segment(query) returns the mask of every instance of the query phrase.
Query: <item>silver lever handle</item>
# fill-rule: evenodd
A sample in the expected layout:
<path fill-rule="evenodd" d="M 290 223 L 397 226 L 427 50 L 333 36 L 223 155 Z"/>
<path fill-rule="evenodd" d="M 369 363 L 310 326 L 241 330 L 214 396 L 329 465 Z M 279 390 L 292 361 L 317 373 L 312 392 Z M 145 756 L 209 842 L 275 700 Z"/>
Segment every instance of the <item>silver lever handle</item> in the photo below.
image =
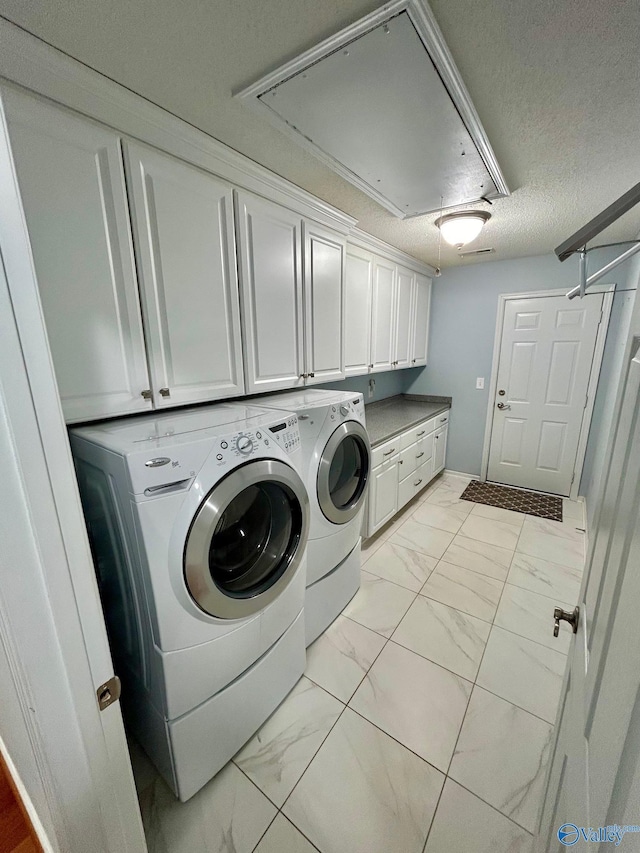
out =
<path fill-rule="evenodd" d="M 497 408 L 501 410 L 506 410 L 511 408 L 511 406 L 510 405 L 500 402 L 497 404 Z"/>
<path fill-rule="evenodd" d="M 576 606 L 572 613 L 556 607 L 554 610 L 554 628 L 553 633 L 554 637 L 559 637 L 560 621 L 567 621 L 571 626 L 574 634 L 577 632 L 579 619 L 579 607 Z"/>
<path fill-rule="evenodd" d="M 387 456 L 393 453 L 394 453 L 395 449 L 395 447 L 383 453 L 383 456 Z"/>

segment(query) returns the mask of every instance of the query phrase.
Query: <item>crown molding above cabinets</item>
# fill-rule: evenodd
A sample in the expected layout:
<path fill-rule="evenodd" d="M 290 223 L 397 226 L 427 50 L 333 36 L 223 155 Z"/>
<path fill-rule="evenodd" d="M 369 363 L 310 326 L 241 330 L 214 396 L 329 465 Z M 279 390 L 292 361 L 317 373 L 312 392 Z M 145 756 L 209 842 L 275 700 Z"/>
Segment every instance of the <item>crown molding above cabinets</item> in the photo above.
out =
<path fill-rule="evenodd" d="M 435 275 L 435 268 L 419 261 L 415 258 L 400 250 L 388 244 L 382 240 L 366 232 L 354 227 L 349 233 L 349 243 L 366 250 L 385 257 L 389 260 L 423 274 L 432 277 Z"/>
<path fill-rule="evenodd" d="M 311 218 L 345 234 L 356 224 L 356 220 L 237 152 L 172 114 L 43 42 L 4 19 L 0 19 L 0 77 L 19 86 L 98 121 L 120 132 L 149 144 L 266 198 L 294 209 L 302 215 Z"/>

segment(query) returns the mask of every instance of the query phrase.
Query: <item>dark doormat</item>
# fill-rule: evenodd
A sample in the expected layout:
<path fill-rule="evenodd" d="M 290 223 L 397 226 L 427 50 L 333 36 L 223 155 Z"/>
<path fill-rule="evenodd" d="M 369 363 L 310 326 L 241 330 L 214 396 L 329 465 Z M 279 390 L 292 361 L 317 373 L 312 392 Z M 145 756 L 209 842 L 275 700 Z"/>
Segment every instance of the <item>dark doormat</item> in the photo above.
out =
<path fill-rule="evenodd" d="M 461 495 L 460 499 L 506 509 L 560 522 L 563 520 L 563 505 L 562 498 L 554 496 L 535 493 L 520 489 L 476 481 L 472 481 Z"/>

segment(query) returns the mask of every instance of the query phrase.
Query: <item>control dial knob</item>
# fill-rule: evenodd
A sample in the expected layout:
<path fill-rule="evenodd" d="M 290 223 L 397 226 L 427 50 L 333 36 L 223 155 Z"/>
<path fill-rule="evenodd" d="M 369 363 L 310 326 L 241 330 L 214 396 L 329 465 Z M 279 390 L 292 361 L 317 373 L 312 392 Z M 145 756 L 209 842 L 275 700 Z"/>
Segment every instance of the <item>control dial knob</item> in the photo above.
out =
<path fill-rule="evenodd" d="M 250 454 L 254 448 L 253 442 L 249 436 L 240 435 L 236 440 L 236 448 L 240 453 L 245 454 Z"/>
<path fill-rule="evenodd" d="M 347 416 L 349 413 L 349 409 L 346 405 L 341 405 L 340 408 L 340 414 L 343 416 Z"/>

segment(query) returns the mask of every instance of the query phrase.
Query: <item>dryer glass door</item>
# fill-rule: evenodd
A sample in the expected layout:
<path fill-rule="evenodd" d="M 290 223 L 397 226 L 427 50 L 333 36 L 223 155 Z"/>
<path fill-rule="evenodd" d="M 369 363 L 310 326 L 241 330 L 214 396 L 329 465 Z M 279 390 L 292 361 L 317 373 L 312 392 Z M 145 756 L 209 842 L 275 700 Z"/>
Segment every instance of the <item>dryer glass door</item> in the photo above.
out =
<path fill-rule="evenodd" d="M 190 593 L 198 605 L 209 614 L 222 618 L 237 618 L 257 612 L 276 598 L 291 580 L 300 563 L 308 532 L 308 499 L 302 481 L 290 466 L 274 460 L 259 460 L 234 470 L 213 489 L 198 510 L 190 531 L 185 551 L 185 577 Z"/>
<path fill-rule="evenodd" d="M 362 507 L 365 498 L 370 469 L 370 447 L 366 431 L 360 423 L 355 421 L 346 421 L 334 431 L 326 445 L 320 460 L 318 472 L 317 490 L 319 505 L 326 518 L 333 523 L 342 524 L 354 518 Z"/>

